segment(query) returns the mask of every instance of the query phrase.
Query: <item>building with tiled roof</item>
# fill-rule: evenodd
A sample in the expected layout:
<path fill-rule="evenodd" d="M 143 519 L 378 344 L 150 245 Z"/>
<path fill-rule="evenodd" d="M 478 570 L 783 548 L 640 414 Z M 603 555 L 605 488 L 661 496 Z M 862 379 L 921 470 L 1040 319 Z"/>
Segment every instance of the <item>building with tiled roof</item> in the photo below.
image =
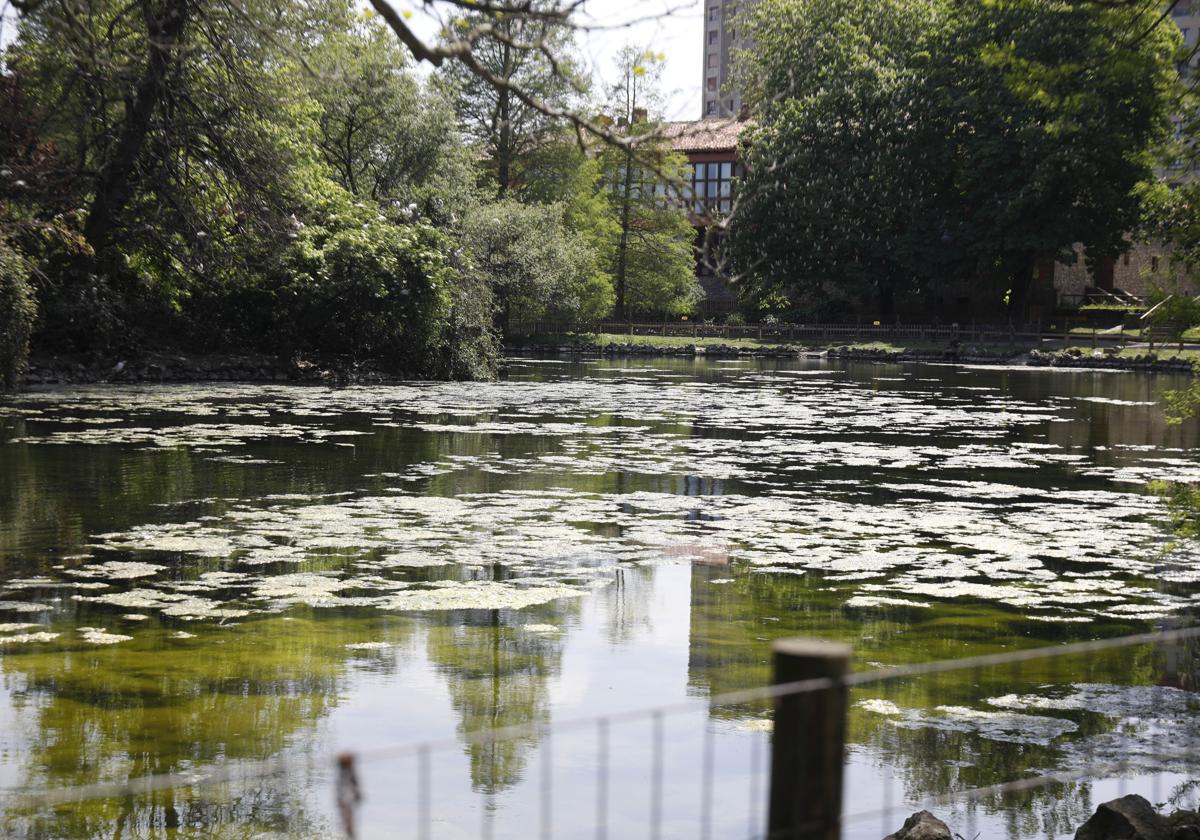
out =
<path fill-rule="evenodd" d="M 692 204 L 689 211 L 696 237 L 697 277 L 705 291 L 704 314 L 719 314 L 732 310 L 737 298 L 725 278 L 713 266 L 714 242 L 707 240 L 714 234 L 708 230 L 714 218 L 731 212 L 733 205 L 733 180 L 740 175 L 737 153 L 740 136 L 750 123 L 731 117 L 665 123 L 658 131 L 676 152 L 685 156 L 690 166 L 690 191 Z"/>

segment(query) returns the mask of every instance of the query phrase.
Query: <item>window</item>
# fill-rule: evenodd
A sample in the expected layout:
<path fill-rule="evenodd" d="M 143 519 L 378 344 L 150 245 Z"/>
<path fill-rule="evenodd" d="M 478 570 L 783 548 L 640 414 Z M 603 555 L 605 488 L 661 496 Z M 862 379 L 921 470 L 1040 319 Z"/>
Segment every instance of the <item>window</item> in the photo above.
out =
<path fill-rule="evenodd" d="M 714 53 L 712 53 L 707 56 L 707 65 L 709 68 L 713 68 L 717 67 L 718 55 Z"/>
<path fill-rule="evenodd" d="M 719 19 L 720 11 L 719 6 L 711 6 L 708 10 L 708 21 L 716 21 Z"/>
<path fill-rule="evenodd" d="M 1126 267 L 1130 265 L 1130 256 L 1127 252 L 1123 258 L 1123 263 Z"/>
<path fill-rule="evenodd" d="M 706 88 L 708 92 L 715 93 L 717 90 L 717 81 L 715 77 L 711 77 L 706 80 Z"/>
<path fill-rule="evenodd" d="M 709 100 L 706 104 L 706 115 L 715 115 L 717 111 L 717 104 L 715 100 Z"/>
<path fill-rule="evenodd" d="M 708 39 L 707 43 L 710 45 L 716 44 L 718 37 L 718 31 L 714 30 L 708 31 Z M 1185 34 L 1186 39 L 1186 30 L 1184 30 Z"/>
<path fill-rule="evenodd" d="M 1157 272 L 1159 265 L 1159 260 L 1158 256 L 1151 256 L 1151 272 Z"/>
<path fill-rule="evenodd" d="M 714 212 L 727 213 L 731 211 L 733 200 L 732 177 L 734 173 L 734 167 L 731 161 L 716 161 L 710 162 L 693 163 L 691 168 L 692 212 L 699 216 Z"/>

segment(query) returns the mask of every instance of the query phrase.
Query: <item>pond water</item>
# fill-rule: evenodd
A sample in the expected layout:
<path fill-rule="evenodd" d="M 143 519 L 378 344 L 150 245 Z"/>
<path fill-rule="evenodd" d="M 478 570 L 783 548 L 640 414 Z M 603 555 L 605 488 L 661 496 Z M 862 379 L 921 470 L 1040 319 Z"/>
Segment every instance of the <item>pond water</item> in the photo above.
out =
<path fill-rule="evenodd" d="M 362 749 L 360 837 L 526 837 L 544 825 L 554 837 L 631 836 L 695 836 L 698 814 L 708 813 L 714 837 L 751 837 L 760 827 L 770 711 L 759 703 L 707 709 L 705 697 L 768 683 L 770 641 L 796 634 L 850 642 L 859 670 L 1190 625 L 1200 608 L 1200 567 L 1194 546 L 1173 542 L 1150 480 L 1200 480 L 1196 425 L 1165 426 L 1159 396 L 1182 381 L 1129 373 L 779 361 L 510 361 L 503 382 L 342 388 L 240 385 L 57 388 L 0 400 L 0 833 L 11 838 L 336 836 L 332 753 Z M 891 682 L 853 692 L 846 812 L 897 811 L 848 821 L 846 837 L 877 840 L 926 797 L 1109 761 L 1122 765 L 1111 777 L 939 809 L 963 836 L 1068 837 L 1098 802 L 1125 790 L 1188 803 L 1200 765 L 1200 697 L 1192 692 L 1197 649 L 1137 648 Z M 223 783 L 36 808 L 15 794 L 171 772 L 199 780 L 221 769 Z M 570 728 L 563 722 L 687 701 L 693 705 L 670 715 Z M 549 724 L 551 734 L 466 744 L 467 733 L 522 724 Z M 447 742 L 421 755 L 390 748 L 423 740 Z"/>

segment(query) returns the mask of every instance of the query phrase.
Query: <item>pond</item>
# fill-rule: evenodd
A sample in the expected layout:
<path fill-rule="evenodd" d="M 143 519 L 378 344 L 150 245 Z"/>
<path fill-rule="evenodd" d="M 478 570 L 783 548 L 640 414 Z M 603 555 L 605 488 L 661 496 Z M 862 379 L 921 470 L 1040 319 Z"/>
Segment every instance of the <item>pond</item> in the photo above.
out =
<path fill-rule="evenodd" d="M 770 711 L 760 702 L 706 709 L 705 697 L 768 684 L 771 640 L 802 635 L 852 643 L 858 670 L 1188 626 L 1200 607 L 1200 567 L 1194 546 L 1173 542 L 1151 480 L 1200 480 L 1196 425 L 1166 426 L 1158 402 L 1173 378 L 1096 371 L 738 360 L 510 361 L 503 381 L 340 388 L 228 384 L 55 388 L 0 400 L 0 833 L 13 838 L 202 837 L 327 837 L 339 832 L 331 754 L 360 750 L 360 837 L 526 837 L 544 825 L 554 837 L 630 836 L 694 836 L 698 813 L 712 820 L 712 837 L 752 837 L 760 828 Z M 1200 739 L 1200 703 L 1186 672 L 1197 652 L 1138 648 L 889 682 L 852 693 L 846 812 L 895 811 L 849 821 L 845 837 L 877 840 L 926 797 L 1110 761 L 1121 765 L 1110 779 L 948 804 L 939 813 L 965 836 L 1068 837 L 1097 803 L 1124 790 L 1187 803 Z M 223 772 L 222 782 L 38 808 L 14 795 L 171 772 L 199 780 Z M 683 702 L 679 713 L 571 728 L 564 722 Z M 469 732 L 540 723 L 551 733 L 474 743 Z M 398 747 L 420 741 L 446 742 L 418 754 Z"/>

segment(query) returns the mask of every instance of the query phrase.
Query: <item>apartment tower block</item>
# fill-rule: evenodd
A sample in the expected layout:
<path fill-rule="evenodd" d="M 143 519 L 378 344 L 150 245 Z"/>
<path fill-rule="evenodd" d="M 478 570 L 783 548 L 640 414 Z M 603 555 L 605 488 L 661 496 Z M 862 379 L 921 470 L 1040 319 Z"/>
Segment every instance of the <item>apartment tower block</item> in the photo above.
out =
<path fill-rule="evenodd" d="M 703 95 L 702 118 L 737 116 L 742 106 L 740 92 L 734 89 L 730 80 L 732 49 L 738 44 L 736 18 L 737 0 L 705 0 L 704 15 L 704 38 Z"/>

